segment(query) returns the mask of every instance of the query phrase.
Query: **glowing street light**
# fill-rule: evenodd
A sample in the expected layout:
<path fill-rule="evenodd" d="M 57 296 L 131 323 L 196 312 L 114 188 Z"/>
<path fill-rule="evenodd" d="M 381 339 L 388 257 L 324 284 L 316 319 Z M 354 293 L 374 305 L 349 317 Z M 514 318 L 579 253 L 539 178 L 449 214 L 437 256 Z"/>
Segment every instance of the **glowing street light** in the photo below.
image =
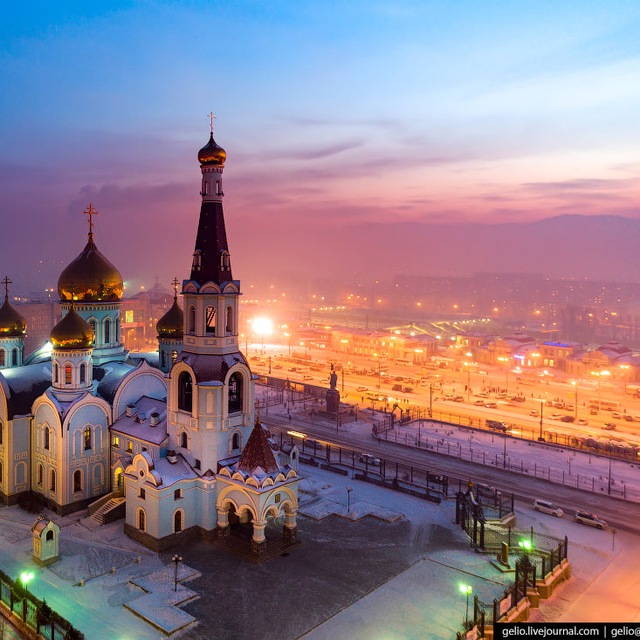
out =
<path fill-rule="evenodd" d="M 34 573 L 32 572 L 22 572 L 20 576 L 20 580 L 26 592 L 27 590 L 28 592 L 28 584 L 34 577 Z"/>
<path fill-rule="evenodd" d="M 177 591 L 178 575 L 178 569 L 179 561 L 180 563 L 183 559 L 182 557 L 176 554 L 172 557 L 172 561 L 175 563 L 174 582 L 174 591 Z"/>
<path fill-rule="evenodd" d="M 472 586 L 464 584 L 460 584 L 459 587 L 460 592 L 466 595 L 466 604 L 465 621 L 465 625 L 469 624 L 468 623 L 469 596 L 472 592 Z"/>

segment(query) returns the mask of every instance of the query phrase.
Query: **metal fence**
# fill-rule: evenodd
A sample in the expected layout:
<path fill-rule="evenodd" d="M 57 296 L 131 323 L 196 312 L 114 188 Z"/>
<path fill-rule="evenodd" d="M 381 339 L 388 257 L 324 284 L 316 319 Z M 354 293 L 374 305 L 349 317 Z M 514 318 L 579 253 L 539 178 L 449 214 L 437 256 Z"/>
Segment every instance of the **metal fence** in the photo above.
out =
<path fill-rule="evenodd" d="M 36 636 L 50 640 L 84 640 L 84 635 L 50 608 L 44 600 L 40 600 L 21 586 L 17 581 L 13 581 L 5 574 L 0 572 L 0 600 L 4 610 L 0 614 L 9 616 L 13 614 L 17 620 L 34 632 Z"/>

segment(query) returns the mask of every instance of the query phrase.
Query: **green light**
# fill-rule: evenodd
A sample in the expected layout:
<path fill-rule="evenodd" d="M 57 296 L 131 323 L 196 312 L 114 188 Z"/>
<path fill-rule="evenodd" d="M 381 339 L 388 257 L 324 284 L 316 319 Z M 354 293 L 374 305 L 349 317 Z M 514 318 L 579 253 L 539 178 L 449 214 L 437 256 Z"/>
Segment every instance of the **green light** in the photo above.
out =
<path fill-rule="evenodd" d="M 472 588 L 470 585 L 460 584 L 459 586 L 460 592 L 466 595 L 470 594 L 472 592 Z"/>
<path fill-rule="evenodd" d="M 22 572 L 20 576 L 20 579 L 24 587 L 25 588 L 26 588 L 28 584 L 34 577 L 34 576 L 33 572 Z"/>
<path fill-rule="evenodd" d="M 528 540 L 522 540 L 517 544 L 527 552 L 531 550 L 532 548 L 532 543 Z"/>

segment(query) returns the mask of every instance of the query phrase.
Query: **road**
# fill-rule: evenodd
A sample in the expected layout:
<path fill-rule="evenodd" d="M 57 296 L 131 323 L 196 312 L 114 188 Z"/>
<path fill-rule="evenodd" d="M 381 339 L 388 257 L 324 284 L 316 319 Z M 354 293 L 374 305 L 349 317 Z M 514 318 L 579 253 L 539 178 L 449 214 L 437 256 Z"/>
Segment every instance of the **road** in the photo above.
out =
<path fill-rule="evenodd" d="M 365 451 L 386 461 L 387 467 L 394 463 L 407 464 L 432 473 L 446 475 L 465 484 L 469 479 L 491 485 L 501 491 L 514 494 L 517 499 L 530 503 L 537 497 L 551 499 L 567 513 L 583 510 L 595 512 L 606 519 L 612 527 L 640 533 L 640 504 L 627 502 L 604 495 L 584 492 L 571 487 L 551 483 L 541 479 L 524 476 L 499 468 L 481 465 L 390 442 L 380 441 L 356 433 L 342 432 L 336 434 L 332 427 L 315 424 L 303 424 L 299 419 L 294 422 L 296 429 L 319 441 L 341 446 L 350 450 Z M 264 421 L 274 433 L 286 432 L 290 427 L 277 419 L 265 419 Z"/>

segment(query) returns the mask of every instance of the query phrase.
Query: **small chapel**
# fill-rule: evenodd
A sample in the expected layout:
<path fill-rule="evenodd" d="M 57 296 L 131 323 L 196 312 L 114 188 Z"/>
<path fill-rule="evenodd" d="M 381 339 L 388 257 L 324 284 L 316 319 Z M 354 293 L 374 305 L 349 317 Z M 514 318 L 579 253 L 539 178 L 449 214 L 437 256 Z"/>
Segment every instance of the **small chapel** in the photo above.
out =
<path fill-rule="evenodd" d="M 254 376 L 238 344 L 240 281 L 233 278 L 224 220 L 222 181 L 227 152 L 214 141 L 212 120 L 209 141 L 197 154 L 201 172 L 201 204 L 190 273 L 181 283 L 182 304 L 178 295 L 179 281 L 174 280 L 174 304 L 157 324 L 158 351 L 150 354 L 126 352 L 120 335 L 120 305 L 124 288 L 121 274 L 96 247 L 94 228 L 95 208 L 87 207 L 89 229 L 86 247 L 59 275 L 58 289 L 62 318 L 50 333 L 50 341 L 25 358 L 24 339 L 28 328 L 24 319 L 9 302 L 9 278 L 4 279 L 5 299 L 0 311 L 0 499 L 7 505 L 35 496 L 60 515 L 85 509 L 110 521 L 124 516 L 126 534 L 158 552 L 196 537 L 219 542 L 256 560 L 267 557 L 270 541 L 275 548 L 295 544 L 299 478 L 297 449 L 280 452 L 255 410 Z"/>

